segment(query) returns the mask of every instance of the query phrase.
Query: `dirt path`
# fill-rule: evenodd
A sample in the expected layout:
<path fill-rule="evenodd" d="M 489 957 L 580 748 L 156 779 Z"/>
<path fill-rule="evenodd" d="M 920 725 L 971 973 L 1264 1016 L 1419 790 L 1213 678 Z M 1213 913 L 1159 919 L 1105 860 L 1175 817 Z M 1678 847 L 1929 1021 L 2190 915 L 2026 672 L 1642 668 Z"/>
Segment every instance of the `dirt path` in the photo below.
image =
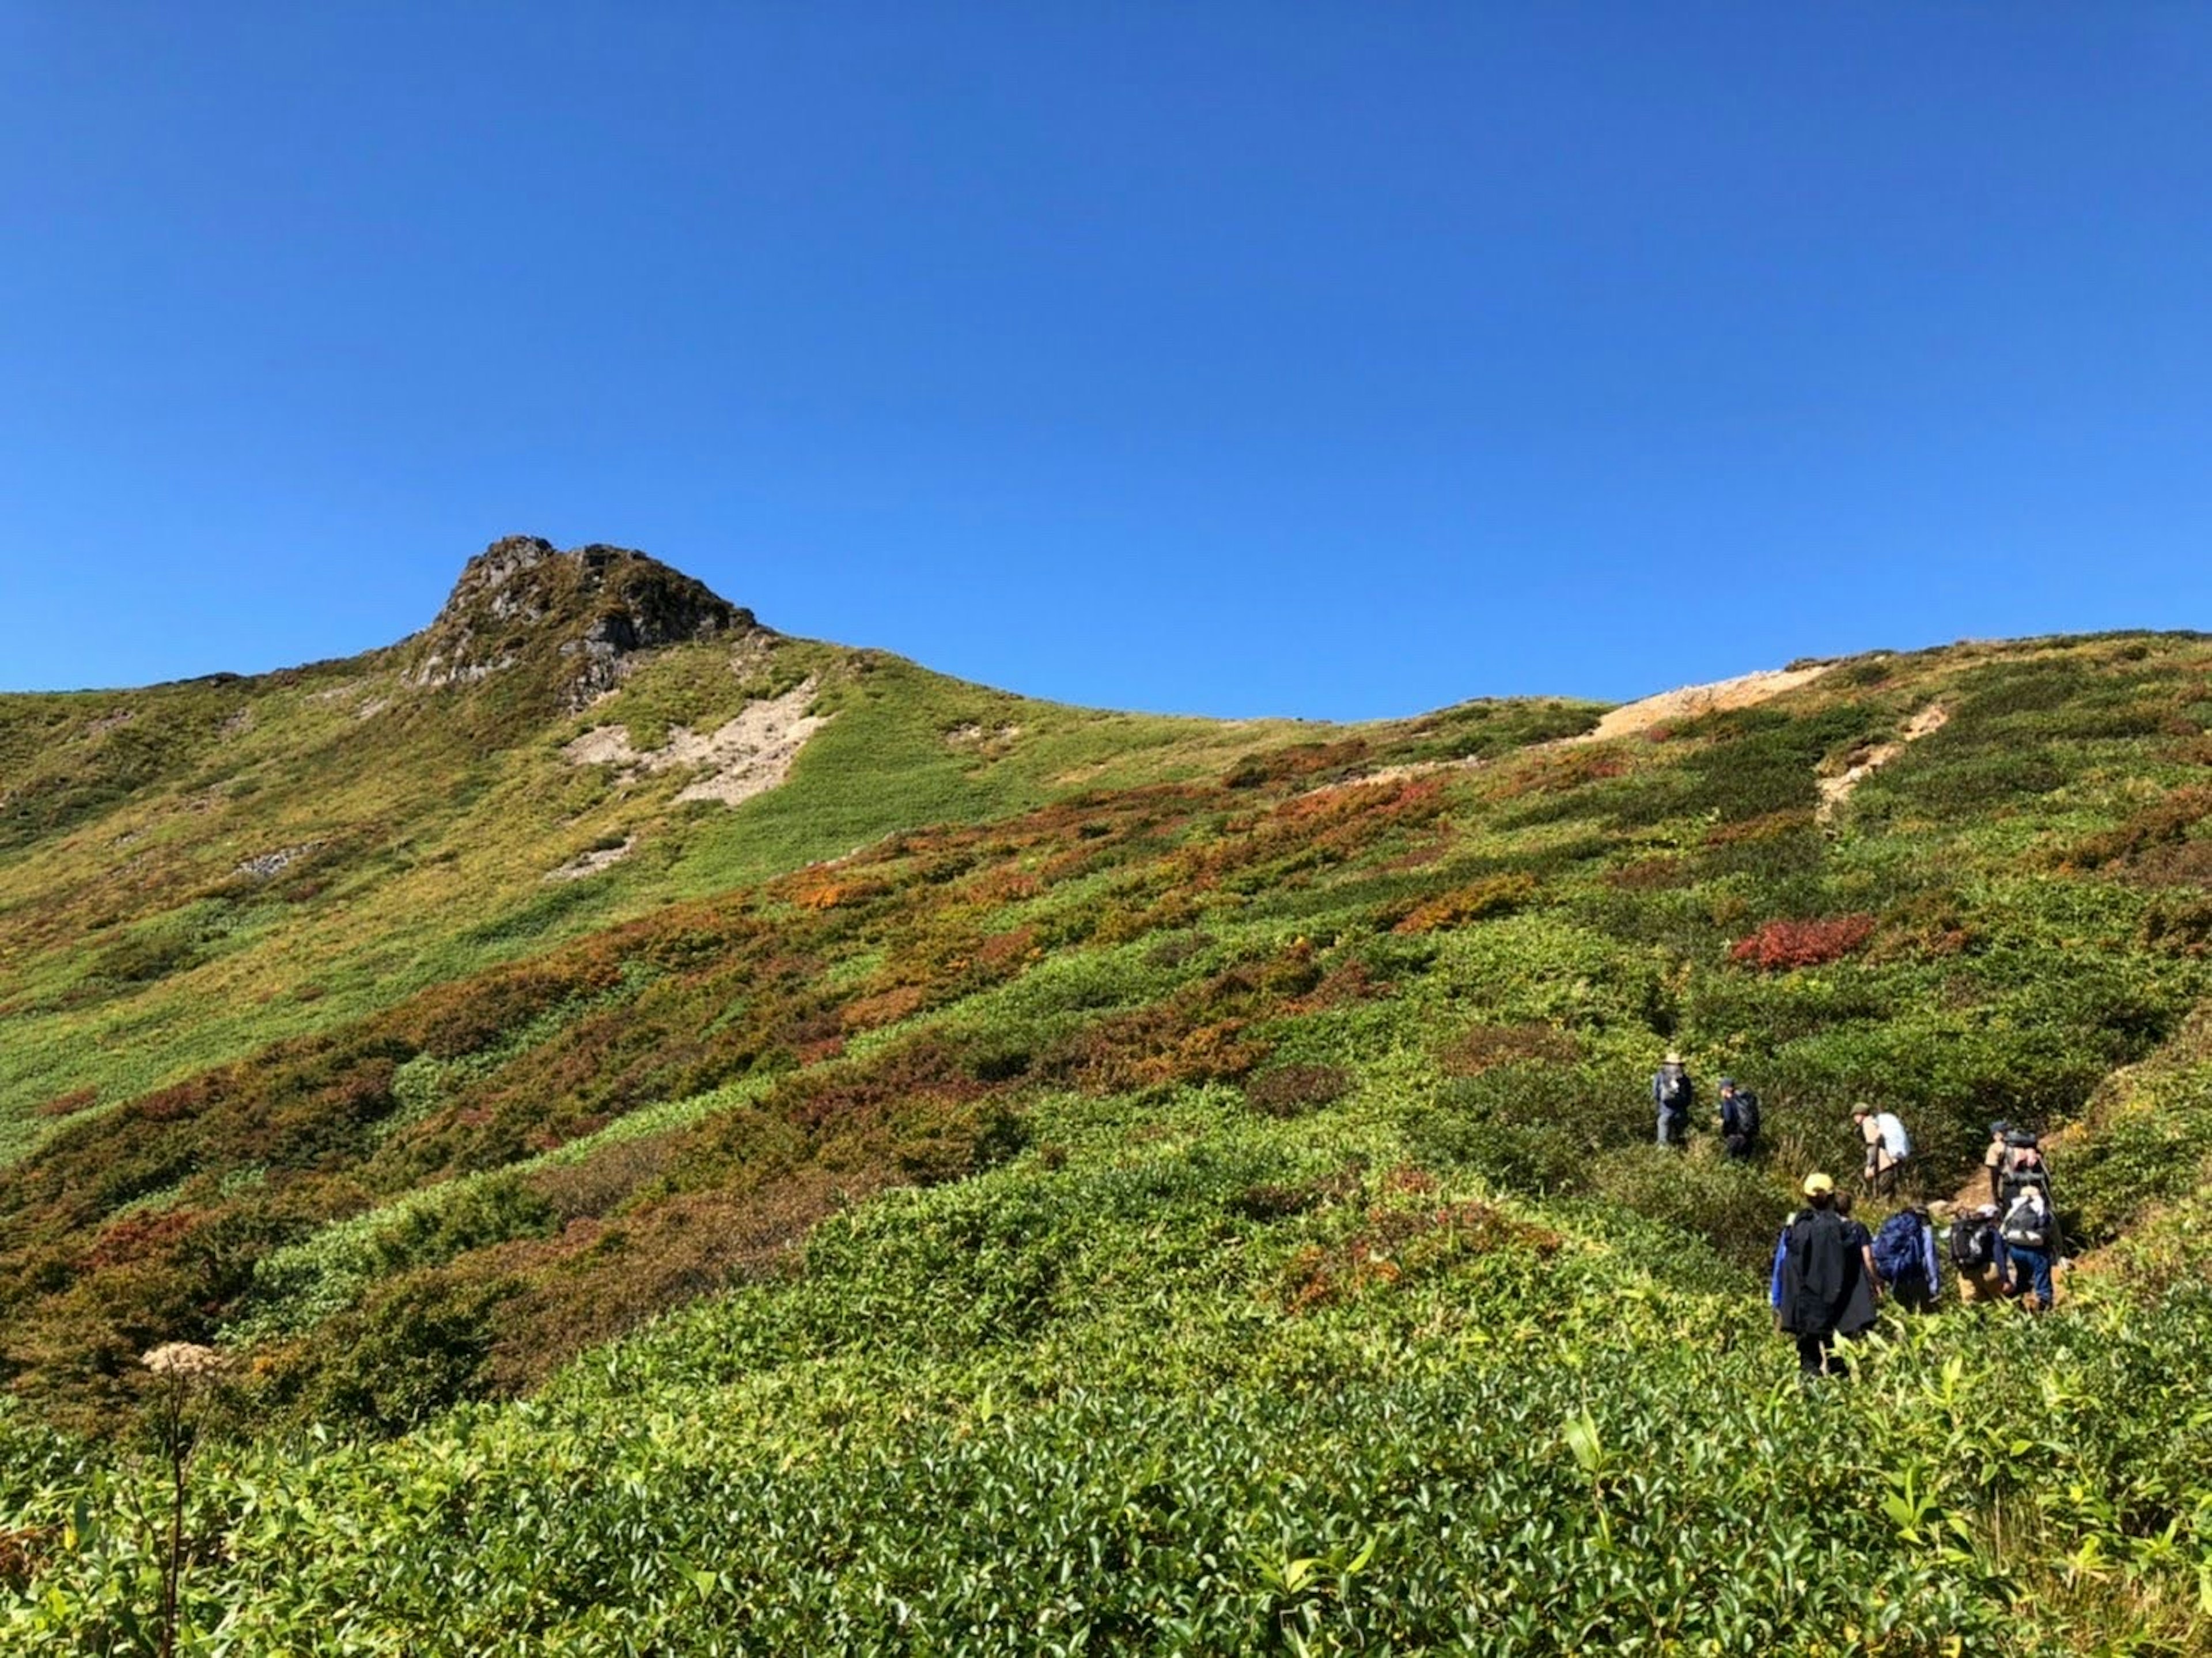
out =
<path fill-rule="evenodd" d="M 1949 713 L 1939 704 L 1931 703 L 1912 717 L 1898 740 L 1880 744 L 1862 753 L 1840 775 L 1817 780 L 1821 799 L 1816 815 L 1823 822 L 1831 819 L 1863 780 L 1903 753 L 1906 745 L 1941 728 L 1948 723 Z"/>

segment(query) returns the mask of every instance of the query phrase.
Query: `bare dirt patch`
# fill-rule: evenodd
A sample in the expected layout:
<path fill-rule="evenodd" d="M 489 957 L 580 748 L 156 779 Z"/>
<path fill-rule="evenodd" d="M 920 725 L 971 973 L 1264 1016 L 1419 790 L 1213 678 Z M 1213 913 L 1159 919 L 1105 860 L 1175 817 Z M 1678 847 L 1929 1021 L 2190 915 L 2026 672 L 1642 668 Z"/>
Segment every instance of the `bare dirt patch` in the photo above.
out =
<path fill-rule="evenodd" d="M 613 847 L 592 848 L 545 874 L 542 878 L 548 882 L 563 882 L 582 878 L 609 867 L 629 856 L 638 845 L 637 838 L 632 835 Z"/>
<path fill-rule="evenodd" d="M 678 800 L 713 799 L 733 805 L 781 784 L 803 746 L 827 720 L 806 714 L 819 685 L 811 676 L 788 693 L 750 702 L 739 714 L 711 733 L 698 733 L 680 726 L 671 731 L 667 743 L 657 749 L 640 751 L 632 745 L 627 726 L 599 726 L 566 744 L 562 752 L 574 765 L 612 765 L 631 776 L 686 768 L 699 774 L 676 795 Z"/>
<path fill-rule="evenodd" d="M 323 843 L 318 841 L 288 847 L 248 858 L 234 866 L 234 873 L 252 877 L 263 880 L 273 878 L 295 862 L 319 849 Z"/>
<path fill-rule="evenodd" d="M 1940 704 L 1931 703 L 1911 717 L 1898 740 L 1878 744 L 1855 756 L 1845 769 L 1838 775 L 1816 780 L 1821 799 L 1816 815 L 1822 821 L 1832 819 L 1862 780 L 1902 754 L 1906 745 L 1948 725 L 1949 713 Z"/>
<path fill-rule="evenodd" d="M 1806 668 L 1761 671 L 1726 680 L 1668 691 L 1612 709 L 1588 732 L 1532 745 L 1496 758 L 1510 758 L 1638 735 L 1657 726 L 1713 712 L 1753 706 L 1813 681 L 1826 671 L 1826 664 Z M 1310 793 L 1321 793 L 1352 786 L 1398 781 L 1443 771 L 1477 769 L 1494 762 L 1482 756 L 1457 760 L 1420 762 L 1382 768 L 1322 786 Z"/>
<path fill-rule="evenodd" d="M 986 758 L 997 758 L 1009 751 L 1023 731 L 1018 724 L 1003 723 L 989 728 L 978 722 L 969 721 L 951 727 L 944 733 L 944 741 L 950 749 Z"/>
<path fill-rule="evenodd" d="M 1639 734 L 1662 724 L 1754 705 L 1814 681 L 1827 670 L 1823 665 L 1804 668 L 1762 671 L 1711 683 L 1679 688 L 1616 708 L 1605 714 L 1590 732 L 1561 740 L 1563 746 L 1594 743 Z"/>

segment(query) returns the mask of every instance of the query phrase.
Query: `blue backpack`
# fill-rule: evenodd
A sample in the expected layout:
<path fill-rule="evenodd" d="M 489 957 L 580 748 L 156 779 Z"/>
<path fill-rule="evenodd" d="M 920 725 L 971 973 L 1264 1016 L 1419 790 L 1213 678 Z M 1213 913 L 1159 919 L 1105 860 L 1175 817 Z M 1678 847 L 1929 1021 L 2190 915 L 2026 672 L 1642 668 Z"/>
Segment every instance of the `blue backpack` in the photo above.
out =
<path fill-rule="evenodd" d="M 1885 1281 L 1893 1284 L 1907 1280 L 1924 1281 L 1927 1274 L 1920 1219 L 1909 1210 L 1889 1216 L 1875 1236 L 1871 1248 L 1876 1269 Z"/>

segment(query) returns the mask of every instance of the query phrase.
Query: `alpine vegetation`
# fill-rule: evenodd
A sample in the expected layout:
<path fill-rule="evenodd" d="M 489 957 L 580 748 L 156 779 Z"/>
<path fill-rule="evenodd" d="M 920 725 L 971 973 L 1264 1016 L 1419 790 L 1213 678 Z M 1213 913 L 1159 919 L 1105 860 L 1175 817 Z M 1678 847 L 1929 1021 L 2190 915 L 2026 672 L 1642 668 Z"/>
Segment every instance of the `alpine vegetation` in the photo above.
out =
<path fill-rule="evenodd" d="M 2212 641 L 2142 633 L 1879 652 L 1615 710 L 1562 699 L 1483 701 L 1367 726 L 1174 720 L 1065 708 L 946 678 L 893 656 L 786 636 L 642 554 L 513 538 L 476 559 L 428 630 L 381 652 L 257 677 L 0 700 L 0 1649 L 28 1654 L 2164 1653 L 2212 1649 Z"/>

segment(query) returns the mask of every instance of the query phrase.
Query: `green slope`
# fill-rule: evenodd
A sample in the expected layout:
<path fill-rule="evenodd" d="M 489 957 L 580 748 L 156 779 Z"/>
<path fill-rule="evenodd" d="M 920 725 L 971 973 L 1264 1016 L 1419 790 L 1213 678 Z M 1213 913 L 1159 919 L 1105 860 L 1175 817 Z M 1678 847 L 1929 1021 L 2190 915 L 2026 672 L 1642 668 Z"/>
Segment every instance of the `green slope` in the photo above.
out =
<path fill-rule="evenodd" d="M 158 1540 L 129 1516 L 159 1476 L 131 1447 L 155 1342 L 216 1341 L 231 1366 L 203 1398 L 186 1621 L 211 1651 L 2197 1651 L 2212 1631 L 2212 1422 L 2191 1358 L 2212 1331 L 2204 1251 L 2212 645 L 2136 635 L 1854 659 L 1770 700 L 1577 744 L 1594 708 L 1492 702 L 1358 731 L 1149 720 L 1052 708 L 799 641 L 668 646 L 605 702 L 510 721 L 501 744 L 453 739 L 450 701 L 415 719 L 447 781 L 396 807 L 433 856 L 359 875 L 351 925 L 304 897 L 239 944 L 115 996 L 10 1011 L 58 1048 L 105 1029 L 112 1091 L 33 1122 L 0 1181 L 11 1409 L 0 1516 L 20 1553 L 0 1614 L 21 1640 L 105 1651 L 146 1625 Z M 1848 1106 L 1865 1097 L 1907 1114 L 1929 1196 L 1966 1181 L 1993 1114 L 2049 1129 L 2083 1257 L 2053 1318 L 1960 1315 L 1886 1327 L 1852 1386 L 1804 1397 L 1759 1300 L 1766 1252 L 1806 1166 L 1849 1167 Z M 829 720 L 782 787 L 738 807 L 674 804 L 672 775 L 561 812 L 569 738 L 622 713 L 635 737 L 708 726 L 811 675 Z M 1644 1080 L 1667 1043 L 1760 1089 L 1771 1145 L 1752 1166 L 1650 1150 Z M 62 975 L 105 949 L 26 899 L 2 918 Z M 220 969 L 279 993 L 209 1038 L 185 989 Z M 547 885 L 544 872 L 617 829 L 641 848 L 589 881 Z M 183 784 L 155 780 L 97 811 L 175 823 Z M 21 854 L 62 892 L 91 817 Z M 308 820 L 252 817 L 221 817 L 280 845 Z M 404 665 L 311 670 L 298 695 Z M 1820 784 L 1876 758 L 1845 799 L 1824 808 Z M 362 810 L 407 787 L 360 775 Z"/>
<path fill-rule="evenodd" d="M 410 647 L 252 679 L 225 678 L 127 692 L 0 697 L 0 1157 L 33 1144 L 56 1102 L 122 1100 L 284 1038 L 333 1028 L 406 995 L 662 906 L 846 853 L 899 829 L 984 819 L 1099 787 L 1214 774 L 1304 729 L 1287 722 L 1224 722 L 1103 714 L 1041 702 L 950 680 L 896 658 L 763 634 L 642 652 L 618 689 L 573 711 L 550 664 L 530 656 L 477 683 L 425 687 L 407 681 L 436 629 Z M 704 732 L 811 677 L 823 727 L 781 789 L 738 805 L 676 800 L 692 768 L 647 774 L 564 759 L 562 747 L 592 727 L 618 726 L 649 750 L 678 726 Z M 628 841 L 631 855 L 586 880 L 548 883 L 547 875 L 599 846 Z M 526 639 L 543 657 L 560 620 L 557 592 Z M 248 865 L 274 857 L 289 859 L 270 876 Z"/>

